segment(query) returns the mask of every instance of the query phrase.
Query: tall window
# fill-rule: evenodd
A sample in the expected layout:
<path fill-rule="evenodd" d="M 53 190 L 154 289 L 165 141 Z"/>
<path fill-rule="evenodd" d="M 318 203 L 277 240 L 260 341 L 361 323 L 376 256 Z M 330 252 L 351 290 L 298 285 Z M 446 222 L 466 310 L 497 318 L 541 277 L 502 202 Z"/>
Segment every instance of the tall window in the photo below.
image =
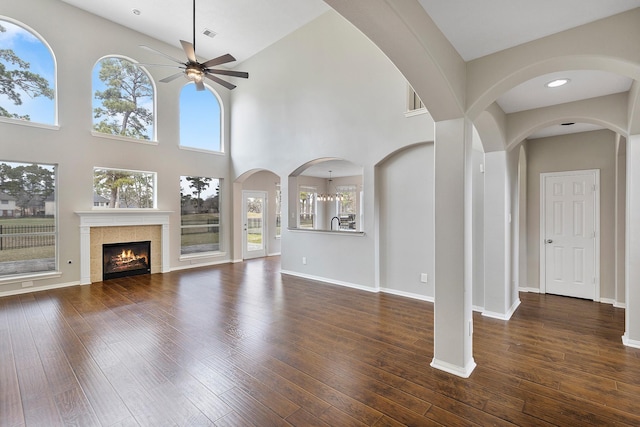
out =
<path fill-rule="evenodd" d="M 422 110 L 426 108 L 423 103 L 417 94 L 411 86 L 408 85 L 407 110 L 410 111 Z"/>
<path fill-rule="evenodd" d="M 222 151 L 221 134 L 221 121 L 222 123 L 221 105 L 217 97 L 210 89 L 205 86 L 205 90 L 201 91 L 197 91 L 194 83 L 189 83 L 183 87 L 180 96 L 180 146 L 194 149 L 219 152 Z"/>
<path fill-rule="evenodd" d="M 220 192 L 222 180 L 208 177 L 181 176 L 180 180 L 181 212 L 181 255 L 197 254 L 220 251 L 220 213 L 221 209 L 220 200 Z"/>
<path fill-rule="evenodd" d="M 46 44 L 34 33 L 20 26 L 5 20 L 0 20 L 0 117 L 28 122 L 56 125 L 55 96 L 55 63 L 52 53 Z"/>
<path fill-rule="evenodd" d="M 56 194 L 55 187 L 56 167 L 52 165 L 30 163 L 0 162 L 0 234 L 0 277 L 48 272 L 56 270 Z"/>
<path fill-rule="evenodd" d="M 280 183 L 276 183 L 275 202 L 275 206 L 276 228 L 276 237 L 281 237 L 281 202 L 282 196 L 281 187 Z"/>
<path fill-rule="evenodd" d="M 299 221 L 298 228 L 309 229 L 314 229 L 316 224 L 316 219 L 317 187 L 313 186 L 299 186 L 299 201 L 300 205 L 299 214 Z"/>
<path fill-rule="evenodd" d="M 104 168 L 94 168 L 94 192 L 93 203 L 94 207 L 117 208 L 155 208 L 156 204 L 156 197 L 155 193 L 156 183 L 156 173 L 152 172 L 135 171 Z"/>
<path fill-rule="evenodd" d="M 92 77 L 93 89 L 93 130 L 99 133 L 143 140 L 155 140 L 154 129 L 154 87 L 151 79 L 143 69 L 127 59 L 116 57 L 106 57 L 97 62 L 94 68 Z"/>

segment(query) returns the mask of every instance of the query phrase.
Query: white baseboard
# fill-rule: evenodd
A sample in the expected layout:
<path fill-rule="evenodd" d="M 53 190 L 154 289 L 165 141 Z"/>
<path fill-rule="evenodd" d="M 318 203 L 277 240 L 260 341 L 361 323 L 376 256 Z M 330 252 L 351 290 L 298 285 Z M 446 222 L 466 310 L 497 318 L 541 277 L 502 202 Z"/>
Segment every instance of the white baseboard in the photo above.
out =
<path fill-rule="evenodd" d="M 473 305 L 472 308 L 473 311 L 478 312 L 482 312 L 484 311 L 484 307 L 480 306 Z"/>
<path fill-rule="evenodd" d="M 625 346 L 636 348 L 640 349 L 640 341 L 636 340 L 632 340 L 628 338 L 627 333 L 625 333 L 622 337 L 622 341 Z"/>
<path fill-rule="evenodd" d="M 57 284 L 38 286 L 31 287 L 5 291 L 0 291 L 0 297 L 16 295 L 24 294 L 41 291 L 63 288 L 81 285 L 80 281 Z"/>
<path fill-rule="evenodd" d="M 434 297 L 413 293 L 402 291 L 397 290 L 389 288 L 380 288 L 380 292 L 396 295 L 409 298 L 414 299 L 425 301 L 433 303 L 434 301 Z"/>
<path fill-rule="evenodd" d="M 619 308 L 626 309 L 626 303 L 614 302 L 613 305 L 614 307 Z"/>
<path fill-rule="evenodd" d="M 273 253 L 268 253 L 267 255 L 268 257 L 275 256 L 280 256 L 281 254 L 280 252 L 277 252 Z"/>
<path fill-rule="evenodd" d="M 320 282 L 342 286 L 366 291 L 371 292 L 378 292 L 378 289 L 362 285 L 327 278 L 318 276 L 310 275 L 302 273 L 286 270 L 281 270 L 281 273 L 284 274 L 298 277 L 312 280 Z"/>
<path fill-rule="evenodd" d="M 540 293 L 540 289 L 538 288 L 526 287 L 522 287 L 522 286 L 517 289 L 521 292 Z"/>
<path fill-rule="evenodd" d="M 521 303 L 520 299 L 518 298 L 506 313 L 502 313 L 487 311 L 483 311 L 482 314 L 483 316 L 497 319 L 507 321 L 511 318 L 513 314 L 519 306 Z"/>
<path fill-rule="evenodd" d="M 477 365 L 472 357 L 465 367 L 462 367 L 438 360 L 434 358 L 431 363 L 430 366 L 436 369 L 438 369 L 463 378 L 468 378 Z"/>

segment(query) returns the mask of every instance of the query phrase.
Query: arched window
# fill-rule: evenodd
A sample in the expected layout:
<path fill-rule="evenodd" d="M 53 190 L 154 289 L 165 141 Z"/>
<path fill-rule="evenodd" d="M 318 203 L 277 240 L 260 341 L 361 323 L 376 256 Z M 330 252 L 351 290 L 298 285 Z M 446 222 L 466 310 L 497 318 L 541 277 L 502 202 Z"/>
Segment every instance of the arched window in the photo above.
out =
<path fill-rule="evenodd" d="M 214 92 L 207 87 L 204 91 L 197 91 L 195 84 L 189 83 L 183 87 L 180 96 L 180 147 L 200 150 L 220 152 L 223 151 L 221 136 L 222 111 L 220 101 Z"/>
<path fill-rule="evenodd" d="M 93 90 L 93 129 L 96 133 L 143 140 L 155 140 L 154 126 L 155 122 L 155 88 L 152 80 L 146 71 L 131 61 L 121 57 L 110 56 L 103 58 L 97 62 L 93 70 L 92 78 Z"/>
<path fill-rule="evenodd" d="M 4 119 L 13 119 L 25 122 L 52 125 L 57 125 L 57 118 L 55 96 L 56 69 L 54 56 L 46 42 L 35 32 L 19 24 L 0 17 L 0 117 Z"/>

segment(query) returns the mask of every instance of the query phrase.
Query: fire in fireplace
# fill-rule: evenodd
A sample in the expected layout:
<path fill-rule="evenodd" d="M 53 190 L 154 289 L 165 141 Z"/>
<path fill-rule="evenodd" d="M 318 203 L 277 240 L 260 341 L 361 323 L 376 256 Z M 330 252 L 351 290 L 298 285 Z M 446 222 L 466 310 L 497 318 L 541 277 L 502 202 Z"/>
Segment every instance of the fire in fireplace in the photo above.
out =
<path fill-rule="evenodd" d="M 150 254 L 150 241 L 143 241 L 141 242 L 135 242 L 108 244 L 103 244 L 103 280 L 135 275 L 146 274 L 150 273 L 151 269 Z"/>

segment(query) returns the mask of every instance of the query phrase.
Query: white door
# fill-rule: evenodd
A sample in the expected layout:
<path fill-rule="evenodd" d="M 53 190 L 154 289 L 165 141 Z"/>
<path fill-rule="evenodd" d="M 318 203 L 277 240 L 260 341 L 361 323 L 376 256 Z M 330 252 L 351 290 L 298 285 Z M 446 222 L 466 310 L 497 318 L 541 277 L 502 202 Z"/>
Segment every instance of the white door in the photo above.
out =
<path fill-rule="evenodd" d="M 541 292 L 595 300 L 599 298 L 599 239 L 598 235 L 599 213 L 599 170 L 588 170 L 541 174 Z"/>
<path fill-rule="evenodd" d="M 244 227 L 243 259 L 247 259 L 259 257 L 263 257 L 266 255 L 265 232 L 265 221 L 266 193 L 257 191 L 243 191 L 243 229 Z"/>

